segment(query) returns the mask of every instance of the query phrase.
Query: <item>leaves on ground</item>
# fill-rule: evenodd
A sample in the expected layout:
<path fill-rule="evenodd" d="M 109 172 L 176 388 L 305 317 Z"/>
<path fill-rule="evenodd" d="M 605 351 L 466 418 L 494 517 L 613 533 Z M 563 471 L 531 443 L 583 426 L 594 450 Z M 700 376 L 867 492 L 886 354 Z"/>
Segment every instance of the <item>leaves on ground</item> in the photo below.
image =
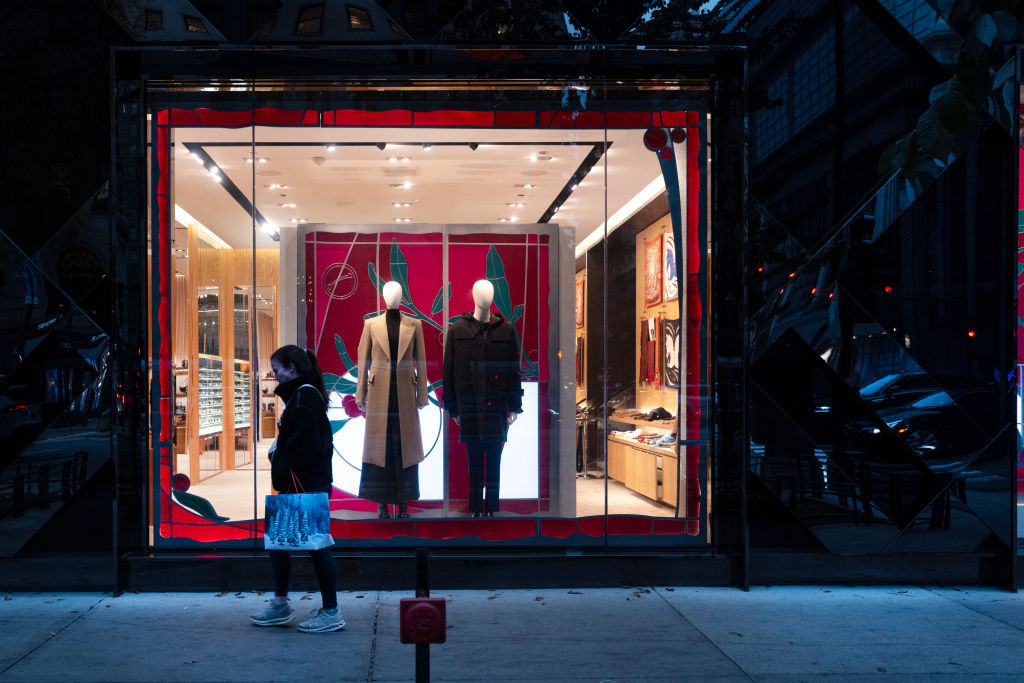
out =
<path fill-rule="evenodd" d="M 740 637 L 744 637 L 743 634 L 734 631 L 730 631 L 729 633 L 736 636 Z"/>
<path fill-rule="evenodd" d="M 223 597 L 227 595 L 228 593 L 228 591 L 224 591 L 214 596 L 215 597 Z"/>
<path fill-rule="evenodd" d="M 538 596 L 534 598 L 535 603 L 536 602 L 540 602 L 544 600 L 544 597 L 542 596 Z"/>
<path fill-rule="evenodd" d="M 184 663 L 189 664 L 193 664 L 197 663 L 197 660 L 193 659 L 189 660 L 185 660 Z"/>
<path fill-rule="evenodd" d="M 308 595 L 304 595 L 299 599 L 302 600 L 311 600 L 312 598 Z"/>
<path fill-rule="evenodd" d="M 487 599 L 489 600 L 493 600 L 498 598 L 500 594 L 495 594 L 494 595 L 490 595 Z"/>
<path fill-rule="evenodd" d="M 580 591 L 568 590 L 567 593 L 570 594 L 576 595 L 580 595 L 583 593 Z"/>
<path fill-rule="evenodd" d="M 887 669 L 886 669 L 882 667 L 876 667 L 877 671 L 880 672 L 887 672 Z"/>
<path fill-rule="evenodd" d="M 675 590 L 675 589 L 670 587 L 666 587 L 665 590 L 669 592 L 674 592 Z"/>

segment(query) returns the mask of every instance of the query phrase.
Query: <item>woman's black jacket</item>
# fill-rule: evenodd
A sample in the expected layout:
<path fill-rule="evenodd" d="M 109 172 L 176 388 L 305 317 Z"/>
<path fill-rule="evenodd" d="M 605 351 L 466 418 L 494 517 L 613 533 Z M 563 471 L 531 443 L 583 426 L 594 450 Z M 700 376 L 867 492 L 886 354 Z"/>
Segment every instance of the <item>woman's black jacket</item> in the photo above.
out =
<path fill-rule="evenodd" d="M 309 376 L 300 376 L 276 386 L 275 393 L 286 402 L 280 421 L 276 450 L 272 459 L 271 475 L 273 488 L 282 493 L 304 492 L 292 485 L 292 471 L 305 492 L 331 492 L 332 472 L 333 438 L 322 394 L 313 386 L 301 386 L 313 383 Z"/>

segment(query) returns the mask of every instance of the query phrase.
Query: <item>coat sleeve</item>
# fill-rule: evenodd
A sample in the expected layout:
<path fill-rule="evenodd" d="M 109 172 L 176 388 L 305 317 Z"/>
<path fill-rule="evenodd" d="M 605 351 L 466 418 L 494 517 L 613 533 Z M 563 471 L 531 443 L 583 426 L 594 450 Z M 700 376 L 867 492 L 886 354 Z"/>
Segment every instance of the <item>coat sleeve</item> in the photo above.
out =
<path fill-rule="evenodd" d="M 414 341 L 415 347 L 416 373 L 415 377 L 417 404 L 418 407 L 425 407 L 429 402 L 429 381 L 426 372 L 426 361 L 424 343 L 424 335 L 421 321 L 416 321 L 415 337 Z"/>
<path fill-rule="evenodd" d="M 361 335 L 358 347 L 357 358 L 357 384 L 354 398 L 357 404 L 361 404 L 366 401 L 368 366 L 370 362 L 370 354 L 371 336 L 369 328 L 369 321 L 364 321 L 363 329 Z"/>
<path fill-rule="evenodd" d="M 456 394 L 454 355 L 454 341 L 453 326 L 449 325 L 447 332 L 443 357 L 443 388 L 442 393 L 444 405 L 451 418 L 455 418 L 459 417 L 458 405 Z"/>
<path fill-rule="evenodd" d="M 522 413 L 522 390 L 520 374 L 520 362 L 518 344 L 509 344 L 511 357 L 508 359 L 507 370 L 506 385 L 508 389 L 508 404 L 510 412 L 517 413 Z"/>

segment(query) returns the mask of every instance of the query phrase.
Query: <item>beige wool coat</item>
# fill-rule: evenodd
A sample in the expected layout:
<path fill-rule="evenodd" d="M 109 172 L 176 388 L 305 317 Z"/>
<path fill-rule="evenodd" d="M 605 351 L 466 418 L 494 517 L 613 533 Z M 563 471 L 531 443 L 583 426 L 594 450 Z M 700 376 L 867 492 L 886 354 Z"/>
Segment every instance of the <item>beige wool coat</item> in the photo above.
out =
<path fill-rule="evenodd" d="M 390 348 L 385 314 L 365 320 L 358 348 L 357 386 L 354 400 L 359 404 L 366 403 L 366 425 L 363 450 L 363 461 L 384 467 L 391 370 Z M 397 398 L 400 417 L 403 469 L 421 462 L 424 458 L 418 408 L 428 405 L 428 384 L 422 322 L 401 314 L 399 330 L 397 370 Z"/>

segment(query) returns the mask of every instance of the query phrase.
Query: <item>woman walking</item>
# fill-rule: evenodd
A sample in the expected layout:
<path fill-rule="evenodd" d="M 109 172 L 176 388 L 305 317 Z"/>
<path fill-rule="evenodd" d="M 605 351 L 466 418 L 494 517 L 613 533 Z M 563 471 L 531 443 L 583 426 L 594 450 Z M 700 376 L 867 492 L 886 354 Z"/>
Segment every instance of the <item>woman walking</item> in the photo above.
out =
<path fill-rule="evenodd" d="M 328 398 L 321 371 L 313 353 L 293 345 L 285 345 L 271 355 L 271 365 L 278 385 L 274 392 L 286 403 L 281 418 L 276 448 L 272 454 L 272 486 L 280 493 L 331 493 L 333 438 L 326 411 Z M 342 630 L 346 624 L 337 605 L 336 586 L 336 567 L 329 547 L 310 551 L 322 598 L 322 608 L 314 611 L 312 617 L 298 625 L 300 632 L 315 633 Z M 251 622 L 259 626 L 280 626 L 292 621 L 292 611 L 287 598 L 291 559 L 289 552 L 284 550 L 268 550 L 273 571 L 275 594 L 272 602 L 263 612 L 250 616 Z"/>

